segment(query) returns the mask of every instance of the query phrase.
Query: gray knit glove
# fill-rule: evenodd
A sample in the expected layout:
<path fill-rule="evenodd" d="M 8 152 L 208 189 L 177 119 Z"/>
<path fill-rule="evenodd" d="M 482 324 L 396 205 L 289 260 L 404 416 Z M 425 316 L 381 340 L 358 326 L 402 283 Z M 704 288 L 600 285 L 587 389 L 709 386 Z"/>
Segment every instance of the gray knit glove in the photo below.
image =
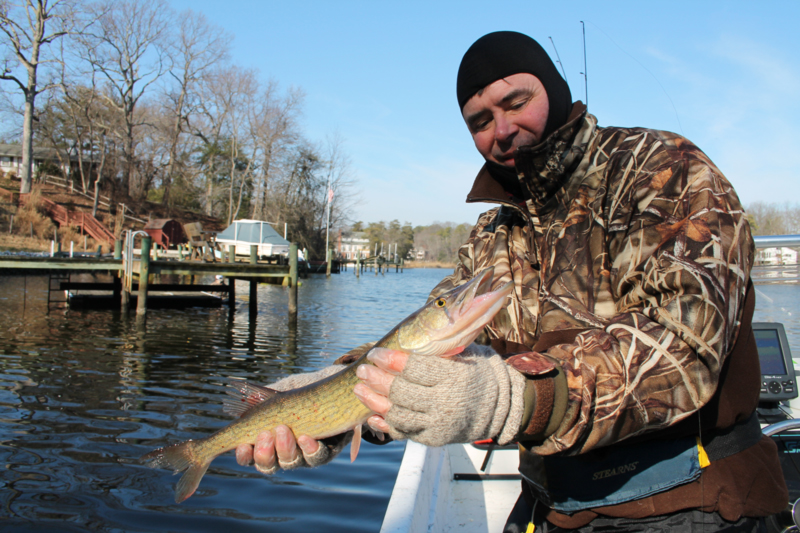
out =
<path fill-rule="evenodd" d="M 302 453 L 293 461 L 289 463 L 281 462 L 279 458 L 276 465 L 269 469 L 262 468 L 255 464 L 256 469 L 263 474 L 272 474 L 280 469 L 289 470 L 301 467 L 315 467 L 323 465 L 333 460 L 352 439 L 353 431 L 339 435 L 319 440 L 320 445 L 317 451 L 310 455 Z M 291 375 L 267 387 L 279 391 L 286 391 L 302 387 L 319 381 L 344 369 L 345 365 L 333 365 L 314 372 Z"/>
<path fill-rule="evenodd" d="M 392 405 L 385 418 L 391 428 L 390 435 L 396 439 L 408 439 L 430 446 L 441 446 L 452 443 L 461 443 L 496 437 L 501 445 L 512 441 L 519 431 L 524 409 L 525 377 L 509 366 L 490 347 L 471 344 L 461 355 L 449 358 L 430 356 L 410 355 L 404 370 L 394 379 L 388 397 Z"/>

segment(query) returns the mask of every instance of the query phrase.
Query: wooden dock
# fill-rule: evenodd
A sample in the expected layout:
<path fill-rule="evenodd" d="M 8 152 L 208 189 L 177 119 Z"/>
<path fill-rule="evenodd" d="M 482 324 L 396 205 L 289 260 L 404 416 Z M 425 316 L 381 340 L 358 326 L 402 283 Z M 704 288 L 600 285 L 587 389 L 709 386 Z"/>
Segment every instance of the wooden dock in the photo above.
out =
<path fill-rule="evenodd" d="M 384 274 L 394 267 L 396 273 L 402 273 L 404 268 L 404 260 L 401 258 L 389 259 L 382 256 L 373 257 L 361 259 L 362 258 L 339 260 L 341 267 L 346 271 L 349 265 L 353 267 L 355 275 L 359 276 L 363 273 L 372 270 L 376 276 L 379 274 Z"/>
<path fill-rule="evenodd" d="M 60 254 L 49 257 L 0 256 L 0 275 L 45 275 L 50 277 L 48 288 L 48 306 L 51 302 L 50 293 L 60 291 L 90 290 L 95 291 L 110 291 L 112 300 L 126 312 L 132 304 L 132 294 L 136 294 L 136 305 L 137 315 L 146 315 L 149 292 L 185 293 L 190 292 L 211 292 L 227 294 L 227 301 L 231 314 L 235 309 L 235 279 L 250 281 L 250 294 L 249 309 L 252 318 L 257 314 L 257 283 L 273 281 L 278 277 L 289 289 L 289 315 L 297 315 L 297 244 L 290 245 L 288 266 L 258 262 L 254 248 L 248 261 L 237 261 L 231 249 L 227 254 L 227 261 L 207 261 L 151 259 L 152 239 L 148 236 L 128 234 L 125 242 L 116 241 L 114 257 L 64 257 Z M 85 282 L 71 281 L 72 274 L 107 274 L 113 278 L 110 283 Z M 183 276 L 191 282 L 183 284 L 150 284 L 151 276 L 172 275 Z M 194 279 L 204 276 L 221 276 L 228 283 L 218 284 L 195 284 Z M 141 236 L 141 252 L 138 257 L 134 254 L 133 239 Z"/>

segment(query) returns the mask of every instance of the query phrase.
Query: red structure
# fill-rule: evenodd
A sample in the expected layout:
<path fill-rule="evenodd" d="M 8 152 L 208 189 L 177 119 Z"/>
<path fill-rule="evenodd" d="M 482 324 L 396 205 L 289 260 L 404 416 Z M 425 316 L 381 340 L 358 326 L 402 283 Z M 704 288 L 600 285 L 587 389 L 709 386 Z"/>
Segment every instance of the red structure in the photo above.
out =
<path fill-rule="evenodd" d="M 102 223 L 89 213 L 68 210 L 64 207 L 44 197 L 39 197 L 39 204 L 47 214 L 51 218 L 61 226 L 71 225 L 80 229 L 82 234 L 87 234 L 98 241 L 104 241 L 112 248 L 115 239 L 113 233 L 107 228 Z M 28 200 L 30 193 L 19 194 L 19 205 L 23 206 Z"/>
<path fill-rule="evenodd" d="M 175 245 L 186 243 L 187 239 L 180 223 L 172 219 L 157 219 L 149 221 L 143 230 L 152 237 L 154 243 L 157 243 L 165 249 L 168 249 L 170 245 Z"/>

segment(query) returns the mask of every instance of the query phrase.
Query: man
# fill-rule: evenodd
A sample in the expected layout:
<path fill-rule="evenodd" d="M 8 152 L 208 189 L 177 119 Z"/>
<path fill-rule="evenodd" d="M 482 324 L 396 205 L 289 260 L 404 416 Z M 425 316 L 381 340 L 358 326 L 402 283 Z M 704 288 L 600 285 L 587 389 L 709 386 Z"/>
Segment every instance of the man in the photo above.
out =
<path fill-rule="evenodd" d="M 784 510 L 788 497 L 773 442 L 762 436 L 754 414 L 760 387 L 758 359 L 750 325 L 755 300 L 749 277 L 754 248 L 746 218 L 733 188 L 705 154 L 687 140 L 672 133 L 636 128 L 602 128 L 580 102 L 572 104 L 568 87 L 543 49 L 531 38 L 515 32 L 496 32 L 480 38 L 465 54 L 458 73 L 457 96 L 465 122 L 485 162 L 467 199 L 500 204 L 482 215 L 459 254 L 457 270 L 432 291 L 431 298 L 461 284 L 488 266 L 495 266 L 495 283 L 515 282 L 511 300 L 486 329 L 493 353 L 475 348 L 459 359 L 426 358 L 380 349 L 369 355 L 377 367 L 361 366 L 355 394 L 375 412 L 368 425 L 395 438 L 407 438 L 433 446 L 488 437 L 520 443 L 523 493 L 507 528 L 513 532 L 517 520 L 570 530 L 640 530 L 644 522 L 653 530 L 691 530 L 696 523 L 706 530 L 759 531 L 763 517 Z M 276 438 L 256 445 L 256 464 L 275 466 L 275 448 L 281 465 L 314 464 L 336 452 L 336 445 L 299 437 L 300 454 L 288 428 L 279 428 Z M 251 460 L 252 450 L 245 447 L 236 453 L 242 463 Z"/>

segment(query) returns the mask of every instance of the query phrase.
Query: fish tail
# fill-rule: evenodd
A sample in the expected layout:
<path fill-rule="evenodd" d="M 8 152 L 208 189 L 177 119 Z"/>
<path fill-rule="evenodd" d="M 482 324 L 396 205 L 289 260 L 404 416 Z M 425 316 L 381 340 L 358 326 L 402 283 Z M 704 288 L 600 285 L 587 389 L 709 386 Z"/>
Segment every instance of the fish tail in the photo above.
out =
<path fill-rule="evenodd" d="M 185 472 L 177 484 L 175 499 L 176 503 L 180 503 L 190 497 L 196 490 L 201 480 L 209 466 L 210 462 L 201 462 L 195 458 L 194 450 L 195 442 L 190 441 L 157 449 L 139 458 L 140 463 L 152 468 L 170 468 L 176 473 Z"/>

